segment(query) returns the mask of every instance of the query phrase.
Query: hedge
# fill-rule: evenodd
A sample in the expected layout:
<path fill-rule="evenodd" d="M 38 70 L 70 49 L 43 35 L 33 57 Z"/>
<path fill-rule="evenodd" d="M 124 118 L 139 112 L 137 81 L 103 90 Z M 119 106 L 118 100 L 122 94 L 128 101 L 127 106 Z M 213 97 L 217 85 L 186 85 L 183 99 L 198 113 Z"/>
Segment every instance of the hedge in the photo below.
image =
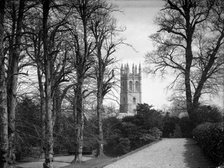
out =
<path fill-rule="evenodd" d="M 220 165 L 224 163 L 224 122 L 219 122 L 221 123 L 205 123 L 198 126 L 193 130 L 193 135 L 194 139 L 198 142 L 199 145 L 207 156 L 215 163 L 218 165 Z"/>

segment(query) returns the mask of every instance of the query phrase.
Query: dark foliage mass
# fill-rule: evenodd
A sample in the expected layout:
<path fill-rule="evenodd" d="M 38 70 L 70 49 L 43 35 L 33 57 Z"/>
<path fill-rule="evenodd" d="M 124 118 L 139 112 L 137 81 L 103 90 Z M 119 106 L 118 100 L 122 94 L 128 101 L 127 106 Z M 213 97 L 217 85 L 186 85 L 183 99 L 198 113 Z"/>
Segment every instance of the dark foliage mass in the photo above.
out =
<path fill-rule="evenodd" d="M 192 134 L 191 133 L 194 127 L 194 125 L 192 121 L 187 117 L 179 118 L 175 116 L 173 116 L 165 115 L 163 121 L 163 130 L 162 128 L 163 133 L 163 137 L 168 138 L 191 138 L 192 136 Z"/>
<path fill-rule="evenodd" d="M 217 108 L 208 106 L 200 106 L 194 119 L 194 122 L 187 117 L 179 118 L 168 113 L 162 116 L 162 112 L 154 109 L 147 104 L 139 104 L 137 108 L 137 114 L 134 116 L 127 116 L 121 119 L 114 117 L 107 117 L 103 119 L 104 142 L 104 151 L 106 155 L 113 156 L 120 156 L 145 145 L 150 143 L 163 137 L 167 138 L 192 137 L 192 131 L 196 125 L 207 122 L 218 122 L 222 120 L 222 116 L 220 112 Z M 17 142 L 16 147 L 17 159 L 27 156 L 39 157 L 41 153 L 40 145 L 41 143 L 41 129 L 40 124 L 41 120 L 40 111 L 40 105 L 29 97 L 25 97 L 17 104 L 17 118 L 16 123 L 17 135 L 16 133 Z M 54 154 L 74 154 L 75 150 L 75 143 L 74 139 L 75 133 L 75 127 L 73 117 L 69 115 L 62 115 L 60 119 L 60 123 L 56 122 L 54 126 Z M 97 117 L 93 117 L 89 119 L 85 119 L 84 138 L 84 143 L 83 154 L 89 154 L 96 149 L 98 143 L 97 128 Z M 194 132 L 194 135 L 197 141 L 205 142 L 199 138 L 205 139 L 206 143 L 212 143 L 216 144 L 222 142 L 215 140 L 220 140 L 221 136 L 223 139 L 223 132 L 220 134 L 221 125 L 210 126 L 213 124 L 206 124 L 197 127 Z M 218 147 L 211 146 L 208 150 L 217 150 L 222 147 L 218 146 Z M 209 137 L 214 137 L 211 142 Z M 202 144 L 202 149 L 204 144 Z M 208 133 L 212 132 L 212 134 Z"/>
<path fill-rule="evenodd" d="M 40 145 L 41 138 L 40 133 L 41 135 L 40 129 L 41 131 L 40 122 L 41 124 L 40 114 L 40 110 L 38 104 L 37 104 L 31 99 L 27 97 L 25 97 L 22 101 L 18 103 L 17 107 L 16 120 L 16 131 L 17 129 L 16 136 L 16 153 L 17 157 L 15 158 L 19 159 L 24 156 L 31 156 L 38 155 L 40 152 L 37 147 Z"/>
<path fill-rule="evenodd" d="M 175 116 L 170 116 L 170 114 L 168 113 L 164 116 L 163 121 L 163 127 L 162 131 L 163 133 L 163 137 L 167 138 L 172 137 L 181 137 L 182 135 L 179 124 L 179 118 Z"/>
<path fill-rule="evenodd" d="M 221 112 L 217 107 L 213 106 L 200 105 L 194 113 L 191 119 L 187 116 L 186 116 L 179 118 L 178 117 L 169 115 L 169 113 L 166 114 L 163 119 L 163 127 L 162 129 L 163 133 L 163 137 L 174 137 L 174 138 L 178 137 L 191 138 L 192 136 L 192 130 L 199 125 L 203 123 L 209 122 L 214 123 L 223 121 L 222 113 Z"/>
<path fill-rule="evenodd" d="M 221 123 L 205 123 L 198 126 L 194 129 L 193 133 L 194 139 L 198 142 L 199 146 L 203 149 L 204 153 L 211 158 L 211 160 L 215 162 L 218 165 L 220 165 L 224 163 L 224 122 L 219 122 Z"/>
<path fill-rule="evenodd" d="M 216 107 L 202 105 L 200 106 L 199 106 L 197 110 L 193 115 L 193 121 L 195 125 L 198 125 L 206 122 L 210 122 L 212 123 L 217 122 L 221 122 L 222 120 L 222 115 L 219 109 Z"/>
<path fill-rule="evenodd" d="M 60 131 L 55 129 L 58 125 L 57 126 L 58 122 L 54 127 L 54 153 L 57 154 L 74 154 L 75 149 L 75 141 L 74 139 L 75 135 L 75 131 L 74 122 L 72 118 L 73 117 L 69 117 L 63 116 L 61 119 Z"/>
<path fill-rule="evenodd" d="M 162 135 L 160 128 L 162 128 L 162 116 L 160 112 L 155 110 L 150 106 L 146 104 L 139 104 L 137 108 L 137 115 L 133 116 L 129 116 L 125 117 L 121 120 L 116 118 L 109 118 L 104 121 L 105 122 L 104 129 L 106 142 L 105 149 L 105 153 L 109 155 L 116 156 L 124 154 L 130 151 L 138 148 L 142 146 L 150 143 L 154 141 L 159 139 Z"/>
<path fill-rule="evenodd" d="M 223 120 L 221 112 L 217 107 L 208 106 L 204 105 L 200 105 L 194 113 L 193 115 L 192 113 L 192 118 L 190 119 L 187 117 L 181 118 L 180 121 L 180 125 L 183 135 L 183 137 L 192 137 L 192 130 L 199 125 L 203 123 L 209 122 L 212 123 L 220 122 Z"/>
<path fill-rule="evenodd" d="M 17 132 L 16 133 L 16 156 L 17 160 L 21 159 L 28 156 L 33 157 L 39 157 L 41 156 L 41 152 L 42 150 L 40 146 L 41 142 L 41 124 L 40 126 L 41 120 L 40 107 L 39 103 L 38 103 L 34 101 L 30 98 L 29 97 L 25 97 L 19 102 L 17 106 L 16 127 Z M 55 141 L 54 150 L 54 154 L 71 153 L 74 151 L 74 139 L 73 137 L 75 136 L 74 123 L 71 117 L 62 116 L 60 119 L 62 123 L 55 123 L 54 128 L 54 143 Z"/>

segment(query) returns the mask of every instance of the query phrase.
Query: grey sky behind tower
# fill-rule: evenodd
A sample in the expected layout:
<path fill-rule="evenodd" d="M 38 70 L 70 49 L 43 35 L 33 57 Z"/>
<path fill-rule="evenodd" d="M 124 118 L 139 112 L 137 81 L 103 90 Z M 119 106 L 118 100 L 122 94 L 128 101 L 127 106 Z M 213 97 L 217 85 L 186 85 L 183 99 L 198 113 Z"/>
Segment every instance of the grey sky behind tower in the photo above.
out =
<path fill-rule="evenodd" d="M 129 63 L 130 67 L 134 62 L 137 66 L 140 62 L 144 69 L 144 58 L 147 52 L 153 51 L 153 45 L 149 38 L 150 35 L 158 31 L 158 27 L 154 22 L 156 16 L 160 10 L 163 6 L 164 2 L 161 0 L 110 0 L 113 4 L 117 5 L 120 11 L 115 13 L 115 17 L 117 20 L 118 27 L 119 26 L 125 27 L 127 29 L 121 35 L 122 38 L 126 39 L 125 43 L 126 42 L 134 47 L 134 50 L 127 46 L 122 45 L 117 51 L 116 54 L 117 59 L 120 60 L 120 63 Z M 162 79 L 158 76 L 154 77 L 148 75 L 143 72 L 142 77 L 142 102 L 153 106 L 160 109 L 168 106 L 170 103 L 168 100 L 173 92 L 167 89 L 167 87 L 172 80 L 172 76 L 168 76 L 164 79 Z M 219 97 L 209 97 L 204 103 L 209 103 L 213 102 L 223 107 L 223 101 L 219 98 L 223 99 L 223 95 L 219 95 Z"/>
<path fill-rule="evenodd" d="M 138 65 L 140 62 L 143 68 L 144 66 L 144 57 L 147 53 L 153 49 L 153 45 L 149 38 L 149 35 L 156 32 L 158 28 L 154 23 L 154 20 L 157 14 L 163 5 L 163 0 L 111 0 L 111 2 L 118 6 L 121 12 L 116 12 L 115 17 L 116 17 L 118 26 L 125 27 L 126 31 L 122 33 L 121 37 L 124 38 L 127 43 L 133 46 L 133 49 L 127 46 L 122 45 L 118 50 L 116 54 L 119 61 L 124 64 L 129 63 L 130 67 L 134 63 Z M 142 75 L 142 102 L 147 103 L 156 107 L 157 108 L 162 108 L 169 104 L 168 98 L 171 94 L 166 89 L 169 79 L 165 79 L 155 78 L 149 76 L 143 72 Z"/>

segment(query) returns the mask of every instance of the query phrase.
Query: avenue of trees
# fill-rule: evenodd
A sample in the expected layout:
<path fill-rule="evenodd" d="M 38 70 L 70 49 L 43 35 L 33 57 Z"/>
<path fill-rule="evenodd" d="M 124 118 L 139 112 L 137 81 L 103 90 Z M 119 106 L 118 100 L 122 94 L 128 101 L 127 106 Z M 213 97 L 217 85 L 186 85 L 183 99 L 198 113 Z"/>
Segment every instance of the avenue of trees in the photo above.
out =
<path fill-rule="evenodd" d="M 33 141 L 41 146 L 41 154 L 45 159 L 43 166 L 45 168 L 53 168 L 54 138 L 60 138 L 60 134 L 64 129 L 62 111 L 63 102 L 69 103 L 72 107 L 72 112 L 70 124 L 74 133 L 72 138 L 74 143 L 75 155 L 74 162 L 81 161 L 83 150 L 84 123 L 86 119 L 85 114 L 86 107 L 84 102 L 88 100 L 88 96 L 96 96 L 96 103 L 97 127 L 95 131 L 98 132 L 97 137 L 97 156 L 103 155 L 103 144 L 104 144 L 102 123 L 103 101 L 114 85 L 115 60 L 113 55 L 117 46 L 123 42 L 116 37 L 119 31 L 116 25 L 116 21 L 111 14 L 116 10 L 109 2 L 102 0 L 79 0 L 75 1 L 69 0 L 64 1 L 50 0 L 42 0 L 38 1 L 28 0 L 1 0 L 0 3 L 0 139 L 0 167 L 4 168 L 13 167 L 16 157 L 16 143 L 18 143 L 20 138 L 25 139 L 28 143 Z M 37 89 L 32 90 L 32 95 L 29 89 L 18 92 L 20 86 L 24 88 L 26 84 L 25 79 L 30 78 Z M 22 97 L 22 105 L 17 105 L 20 93 L 30 95 L 35 101 Z M 24 119 L 26 114 L 29 120 Z M 28 112 L 33 109 L 33 113 Z"/>
<path fill-rule="evenodd" d="M 147 104 L 137 104 L 137 115 L 125 117 L 119 120 L 116 116 L 116 110 L 112 107 L 104 107 L 103 102 L 116 83 L 116 61 L 114 55 L 118 46 L 124 43 L 118 38 L 118 34 L 123 31 L 116 24 L 116 20 L 111 16 L 117 9 L 106 0 L 0 0 L 0 168 L 14 167 L 16 159 L 34 154 L 44 158 L 43 168 L 53 168 L 54 153 L 71 153 L 75 155 L 73 162 L 81 162 L 83 153 L 95 150 L 98 158 L 106 154 L 112 156 L 119 156 L 162 137 L 191 137 L 191 131 L 197 125 L 207 122 L 219 122 L 224 118 L 217 108 L 200 104 L 200 99 L 203 94 L 216 92 L 223 83 L 224 59 L 224 2 L 220 0 L 165 0 L 165 6 L 155 21 L 161 29 L 150 37 L 156 44 L 156 50 L 146 55 L 146 60 L 151 66 L 150 72 L 160 72 L 164 75 L 171 72 L 177 76 L 171 86 L 177 90 L 178 95 L 182 99 L 176 104 L 183 104 L 182 110 L 188 111 L 189 117 L 179 118 L 155 109 Z M 180 109 L 174 108 L 173 110 L 178 113 Z M 115 117 L 107 117 L 113 113 Z"/>
<path fill-rule="evenodd" d="M 200 104 L 200 98 L 205 94 L 217 93 L 223 85 L 224 59 L 224 2 L 221 0 L 164 0 L 164 7 L 156 18 L 155 22 L 159 27 L 158 32 L 150 36 L 150 37 L 154 42 L 156 49 L 146 55 L 146 61 L 150 66 L 149 73 L 159 73 L 163 76 L 170 73 L 175 74 L 175 78 L 173 82 L 170 86 L 176 90 L 178 97 L 186 101 L 186 110 L 190 118 L 192 119 Z"/>

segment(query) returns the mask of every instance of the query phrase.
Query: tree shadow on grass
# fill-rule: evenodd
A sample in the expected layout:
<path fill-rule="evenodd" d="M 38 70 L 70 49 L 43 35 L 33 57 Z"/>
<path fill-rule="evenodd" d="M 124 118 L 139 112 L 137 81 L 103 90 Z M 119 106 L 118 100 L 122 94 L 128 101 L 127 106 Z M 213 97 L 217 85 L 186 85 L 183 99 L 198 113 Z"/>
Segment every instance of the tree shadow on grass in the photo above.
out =
<path fill-rule="evenodd" d="M 195 141 L 191 139 L 187 139 L 187 141 L 185 145 L 184 144 L 185 150 L 184 155 L 185 161 L 184 159 L 185 164 L 186 162 L 187 168 L 215 168 L 215 165 L 205 156 L 203 152 L 197 144 L 196 141 Z"/>

